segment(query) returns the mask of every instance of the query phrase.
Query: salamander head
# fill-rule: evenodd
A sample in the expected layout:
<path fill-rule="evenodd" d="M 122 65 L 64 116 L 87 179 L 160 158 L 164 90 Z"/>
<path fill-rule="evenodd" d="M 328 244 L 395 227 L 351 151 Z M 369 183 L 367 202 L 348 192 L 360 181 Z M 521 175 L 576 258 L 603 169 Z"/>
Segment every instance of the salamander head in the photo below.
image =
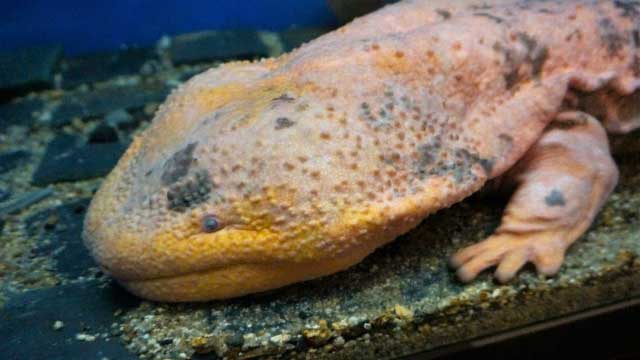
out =
<path fill-rule="evenodd" d="M 376 152 L 362 144 L 351 154 L 335 154 L 345 148 L 344 140 L 335 135 L 345 133 L 345 124 L 336 118 L 319 121 L 301 92 L 274 81 L 248 89 L 239 85 L 204 87 L 192 81 L 174 94 L 160 110 L 149 129 L 136 139 L 94 197 L 87 216 L 83 235 L 87 246 L 103 270 L 117 279 L 132 292 L 149 299 L 167 301 L 199 301 L 232 297 L 265 290 L 339 271 L 359 261 L 374 249 L 411 225 L 389 223 L 389 209 L 380 202 L 379 184 L 370 175 L 379 162 Z"/>

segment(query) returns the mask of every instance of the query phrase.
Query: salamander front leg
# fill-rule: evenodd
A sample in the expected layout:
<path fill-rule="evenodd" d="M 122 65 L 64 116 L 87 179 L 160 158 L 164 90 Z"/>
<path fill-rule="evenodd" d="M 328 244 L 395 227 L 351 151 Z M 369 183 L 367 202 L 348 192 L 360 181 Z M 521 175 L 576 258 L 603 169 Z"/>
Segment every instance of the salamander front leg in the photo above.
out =
<path fill-rule="evenodd" d="M 557 273 L 563 262 L 566 250 L 585 232 L 617 183 L 618 170 L 610 154 L 606 133 L 599 122 L 589 115 L 579 112 L 566 112 L 560 114 L 539 140 L 505 176 L 504 182 L 515 183 L 516 189 L 506 209 L 499 227 L 494 234 L 482 242 L 463 249 L 451 257 L 450 264 L 455 268 L 461 281 L 469 282 L 485 269 L 496 266 L 495 277 L 502 283 L 512 279 L 527 262 L 532 262 L 540 274 L 553 275 Z"/>

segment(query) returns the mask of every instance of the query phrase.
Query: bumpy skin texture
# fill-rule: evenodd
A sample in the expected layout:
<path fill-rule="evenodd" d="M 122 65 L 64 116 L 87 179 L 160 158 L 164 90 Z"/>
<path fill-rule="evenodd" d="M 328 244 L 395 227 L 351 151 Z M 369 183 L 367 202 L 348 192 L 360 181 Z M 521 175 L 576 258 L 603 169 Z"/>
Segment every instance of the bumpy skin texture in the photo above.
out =
<path fill-rule="evenodd" d="M 429 214 L 460 201 L 483 186 L 490 179 L 503 175 L 540 139 L 546 128 L 566 106 L 568 92 L 591 93 L 601 91 L 614 99 L 630 95 L 640 86 L 639 34 L 640 8 L 632 1 L 554 1 L 472 0 L 468 1 L 416 0 L 385 7 L 280 58 L 251 63 L 230 63 L 198 75 L 176 90 L 159 110 L 150 128 L 136 139 L 94 197 L 85 222 L 84 240 L 101 267 L 133 292 L 145 298 L 167 301 L 199 301 L 232 297 L 270 289 L 340 271 L 356 263 L 378 247 L 414 227 Z M 607 128 L 629 129 L 638 126 L 608 111 Z"/>

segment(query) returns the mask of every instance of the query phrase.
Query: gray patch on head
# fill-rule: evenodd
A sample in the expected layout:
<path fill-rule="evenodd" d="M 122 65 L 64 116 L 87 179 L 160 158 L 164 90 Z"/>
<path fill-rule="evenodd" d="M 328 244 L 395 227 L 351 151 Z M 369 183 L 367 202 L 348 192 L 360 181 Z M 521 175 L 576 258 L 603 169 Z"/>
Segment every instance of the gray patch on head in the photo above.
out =
<path fill-rule="evenodd" d="M 286 117 L 280 117 L 276 119 L 276 121 L 275 130 L 279 130 L 283 129 L 288 128 L 295 125 L 296 122 Z"/>
<path fill-rule="evenodd" d="M 189 178 L 170 187 L 167 193 L 168 209 L 173 211 L 182 212 L 192 207 L 200 204 L 208 200 L 215 185 L 206 170 L 200 169 L 193 173 Z"/>
<path fill-rule="evenodd" d="M 168 186 L 178 181 L 188 173 L 192 163 L 194 162 L 193 153 L 198 143 L 196 142 L 188 145 L 183 149 L 176 152 L 166 161 L 163 167 L 163 172 L 161 176 L 161 181 L 163 185 Z"/>
<path fill-rule="evenodd" d="M 566 205 L 566 201 L 563 194 L 560 190 L 554 189 L 544 198 L 545 203 L 549 206 L 553 207 L 554 206 L 561 206 L 561 207 Z"/>

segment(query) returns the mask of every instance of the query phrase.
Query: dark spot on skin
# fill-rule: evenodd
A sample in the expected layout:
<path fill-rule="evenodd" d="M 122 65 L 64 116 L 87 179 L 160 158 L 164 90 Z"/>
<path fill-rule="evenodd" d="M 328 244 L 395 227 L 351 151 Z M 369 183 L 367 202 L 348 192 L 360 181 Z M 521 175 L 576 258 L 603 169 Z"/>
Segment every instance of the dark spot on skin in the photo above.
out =
<path fill-rule="evenodd" d="M 379 108 L 372 108 L 370 104 L 366 102 L 362 102 L 360 105 L 359 112 L 360 118 L 368 123 L 375 128 L 383 128 L 391 126 L 395 119 L 396 111 L 396 104 L 400 105 L 392 90 L 386 89 L 383 94 L 385 98 L 383 104 L 381 101 Z"/>
<path fill-rule="evenodd" d="M 193 174 L 191 177 L 170 187 L 167 193 L 168 209 L 174 211 L 183 212 L 192 207 L 202 203 L 208 200 L 213 189 L 214 185 L 207 171 L 201 169 Z"/>
<path fill-rule="evenodd" d="M 540 13 L 549 14 L 554 14 L 554 12 L 549 9 L 545 8 L 542 8 L 538 9 L 539 14 Z"/>
<path fill-rule="evenodd" d="M 205 127 L 210 126 L 213 122 L 217 122 L 223 115 L 224 114 L 219 111 L 215 112 L 212 117 L 211 115 L 202 122 L 202 126 Z"/>
<path fill-rule="evenodd" d="M 567 41 L 571 41 L 572 40 L 574 36 L 579 40 L 583 39 L 582 38 L 582 32 L 578 29 L 576 29 L 566 36 L 565 40 Z"/>
<path fill-rule="evenodd" d="M 211 233 L 217 231 L 220 227 L 220 223 L 218 219 L 213 215 L 204 215 L 201 221 L 201 227 L 203 232 L 207 233 Z"/>
<path fill-rule="evenodd" d="M 303 112 L 307 110 L 309 108 L 309 104 L 305 102 L 304 103 L 298 104 L 295 109 L 295 111 L 299 112 Z"/>
<path fill-rule="evenodd" d="M 636 56 L 635 54 L 632 65 L 632 69 L 634 76 L 639 77 L 640 77 L 640 59 L 637 54 Z"/>
<path fill-rule="evenodd" d="M 561 206 L 561 207 L 566 205 L 566 201 L 562 192 L 556 189 L 553 189 L 544 199 L 545 203 L 549 206 L 551 207 L 556 206 Z"/>
<path fill-rule="evenodd" d="M 502 133 L 498 136 L 500 140 L 506 143 L 510 143 L 509 144 L 513 143 L 513 139 L 512 136 L 509 135 L 504 133 Z"/>
<path fill-rule="evenodd" d="M 470 174 L 470 169 L 473 164 L 481 164 L 484 170 L 484 166 L 480 163 L 490 161 L 485 159 L 480 158 L 477 154 L 469 152 L 469 150 L 462 148 L 463 149 L 458 148 L 454 152 L 456 160 L 455 165 L 455 175 L 456 181 L 461 182 L 465 176 Z M 491 164 L 486 166 L 492 166 Z"/>
<path fill-rule="evenodd" d="M 479 163 L 483 169 L 486 175 L 489 176 L 491 173 L 494 166 L 495 162 L 494 160 L 481 158 L 479 161 Z"/>
<path fill-rule="evenodd" d="M 164 165 L 161 180 L 162 184 L 166 186 L 170 185 L 178 181 L 187 174 L 191 165 L 194 161 L 193 154 L 194 150 L 197 145 L 197 141 L 188 145 L 183 149 L 176 152 L 168 159 Z"/>
<path fill-rule="evenodd" d="M 451 13 L 449 11 L 442 9 L 436 9 L 436 11 L 442 18 L 446 20 L 450 18 L 451 17 Z"/>
<path fill-rule="evenodd" d="M 361 109 L 361 113 L 364 119 L 365 119 L 371 122 L 375 122 L 376 120 L 371 111 L 370 105 L 366 102 L 362 102 L 360 107 Z"/>
<path fill-rule="evenodd" d="M 534 77 L 538 77 L 540 74 L 545 63 L 549 56 L 548 49 L 547 47 L 543 47 L 532 53 L 531 64 L 532 67 L 531 72 Z"/>
<path fill-rule="evenodd" d="M 636 30 L 638 29 L 634 30 L 633 29 L 632 36 L 634 44 L 635 48 L 636 47 L 640 46 L 640 30 Z"/>
<path fill-rule="evenodd" d="M 494 164 L 494 160 L 490 159 L 481 158 L 478 154 L 472 153 L 468 150 L 463 148 L 445 148 L 438 139 L 430 143 L 421 145 L 417 147 L 420 157 L 415 164 L 417 176 L 422 179 L 431 176 L 452 176 L 457 183 L 466 182 L 464 181 L 476 179 L 476 175 L 471 171 L 474 164 L 479 164 L 487 175 L 491 174 Z"/>
<path fill-rule="evenodd" d="M 504 53 L 505 63 L 506 70 L 504 74 L 505 86 L 508 90 L 512 88 L 526 76 L 519 69 L 524 62 L 530 64 L 530 75 L 534 78 L 539 78 L 545 63 L 549 57 L 549 52 L 547 46 L 540 46 L 537 40 L 525 33 L 517 33 L 518 39 L 526 49 L 526 57 L 519 61 L 513 50 L 506 48 L 501 44 L 496 42 L 493 46 L 493 50 Z"/>
<path fill-rule="evenodd" d="M 385 154 L 382 159 L 382 160 L 385 164 L 393 166 L 394 168 L 398 168 L 398 163 L 402 157 L 398 152 L 393 152 L 390 154 Z"/>
<path fill-rule="evenodd" d="M 487 10 L 492 9 L 492 6 L 489 5 L 485 3 L 486 4 L 478 5 L 471 5 L 470 4 L 469 9 L 474 10 Z"/>
<path fill-rule="evenodd" d="M 527 34 L 522 32 L 521 32 L 517 34 L 518 38 L 524 45 L 527 49 L 528 52 L 532 52 L 537 46 L 537 42 L 534 38 Z"/>
<path fill-rule="evenodd" d="M 507 89 L 511 89 L 515 84 L 517 84 L 519 77 L 518 68 L 513 68 L 508 72 L 504 74 L 505 85 Z"/>
<path fill-rule="evenodd" d="M 510 135 L 503 133 L 502 133 L 498 135 L 498 139 L 500 140 L 501 144 L 501 152 L 504 153 L 508 153 L 513 148 L 513 144 L 514 140 L 513 139 Z"/>
<path fill-rule="evenodd" d="M 285 93 L 271 100 L 274 102 L 292 102 L 296 99 L 294 98 L 288 94 Z"/>
<path fill-rule="evenodd" d="M 609 55 L 612 56 L 616 55 L 624 46 L 627 40 L 619 31 L 611 20 L 607 18 L 603 18 L 599 23 L 600 35 L 601 41 L 606 45 Z"/>
<path fill-rule="evenodd" d="M 497 23 L 498 24 L 500 24 L 504 22 L 504 19 L 494 15 L 488 13 L 482 12 L 477 12 L 479 13 L 474 13 L 475 16 L 478 16 L 485 17 Z"/>
<path fill-rule="evenodd" d="M 436 154 L 439 152 L 441 146 L 439 141 L 435 141 L 435 142 L 427 144 L 420 145 L 417 150 L 420 155 L 420 158 L 417 165 L 420 168 L 424 168 L 434 163 Z"/>
<path fill-rule="evenodd" d="M 507 89 L 511 89 L 518 81 L 519 77 L 519 64 L 515 62 L 515 57 L 510 49 L 505 48 L 500 42 L 495 42 L 492 48 L 499 53 L 503 53 L 504 59 L 504 67 L 508 69 L 503 75 L 505 81 L 505 85 Z"/>
<path fill-rule="evenodd" d="M 275 130 L 279 130 L 283 129 L 288 128 L 295 125 L 296 122 L 289 119 L 290 118 L 284 117 L 280 117 L 276 119 L 276 123 Z"/>
<path fill-rule="evenodd" d="M 635 17 L 640 15 L 640 11 L 638 10 L 638 6 L 640 6 L 640 1 L 632 0 L 615 0 L 613 2 L 614 6 L 622 10 L 622 16 L 627 17 Z"/>
<path fill-rule="evenodd" d="M 553 129 L 567 130 L 572 128 L 578 124 L 573 121 L 556 121 L 558 122 L 553 122 L 546 127 L 550 130 Z"/>
<path fill-rule="evenodd" d="M 588 116 L 583 113 L 579 113 L 577 117 L 570 119 L 559 121 L 554 121 L 548 125 L 548 129 L 558 129 L 565 130 L 573 128 L 578 126 L 582 126 L 587 125 L 588 121 Z"/>

